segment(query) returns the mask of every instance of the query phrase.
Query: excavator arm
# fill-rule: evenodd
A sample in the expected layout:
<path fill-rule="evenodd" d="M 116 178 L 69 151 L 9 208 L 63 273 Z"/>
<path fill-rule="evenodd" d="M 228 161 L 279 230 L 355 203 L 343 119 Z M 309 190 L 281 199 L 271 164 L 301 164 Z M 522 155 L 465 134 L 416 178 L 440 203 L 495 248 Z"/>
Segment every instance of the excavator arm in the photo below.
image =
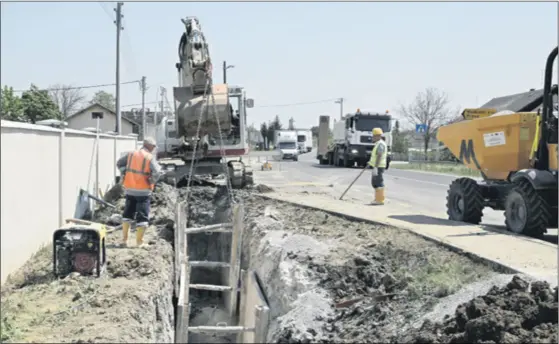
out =
<path fill-rule="evenodd" d="M 214 136 L 225 135 L 230 132 L 232 120 L 229 109 L 228 89 L 226 84 L 213 84 L 211 79 L 213 66 L 211 60 L 208 44 L 199 21 L 196 17 L 188 17 L 181 20 L 185 26 L 185 30 L 181 36 L 178 47 L 179 61 L 176 65 L 179 76 L 179 87 L 173 88 L 177 129 L 177 138 L 183 138 L 187 140 L 197 139 L 205 135 L 210 135 Z M 197 124 L 201 120 L 200 126 Z"/>

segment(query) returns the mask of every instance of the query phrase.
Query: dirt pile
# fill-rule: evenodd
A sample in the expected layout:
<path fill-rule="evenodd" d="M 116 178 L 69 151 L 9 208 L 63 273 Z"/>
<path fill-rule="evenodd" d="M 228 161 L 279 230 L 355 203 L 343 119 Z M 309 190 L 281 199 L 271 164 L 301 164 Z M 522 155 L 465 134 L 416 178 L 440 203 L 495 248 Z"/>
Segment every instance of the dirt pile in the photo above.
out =
<path fill-rule="evenodd" d="M 419 343 L 558 343 L 558 302 L 557 287 L 553 291 L 547 282 L 535 282 L 531 284 L 516 275 L 507 286 L 500 288 L 494 287 L 485 295 L 474 299 L 457 307 L 454 317 L 450 318 L 443 322 L 425 322 L 421 328 L 398 338 L 398 342 Z"/>
<path fill-rule="evenodd" d="M 2 289 L 2 342 L 153 342 L 168 343 L 174 340 L 173 276 L 173 250 L 172 246 L 174 210 L 177 193 L 171 186 L 161 185 L 156 190 L 152 198 L 152 224 L 146 233 L 145 240 L 150 246 L 145 249 L 135 248 L 135 233 L 130 233 L 129 248 L 117 248 L 121 240 L 121 231 L 110 232 L 107 237 L 107 271 L 99 278 L 84 276 L 75 273 L 63 279 L 56 279 L 52 273 L 52 248 L 48 246 L 42 249 L 5 283 Z M 117 209 L 107 209 L 97 212 L 95 216 L 98 222 L 109 222 L 114 218 L 113 213 L 121 213 L 125 201 L 120 198 L 116 200 Z"/>

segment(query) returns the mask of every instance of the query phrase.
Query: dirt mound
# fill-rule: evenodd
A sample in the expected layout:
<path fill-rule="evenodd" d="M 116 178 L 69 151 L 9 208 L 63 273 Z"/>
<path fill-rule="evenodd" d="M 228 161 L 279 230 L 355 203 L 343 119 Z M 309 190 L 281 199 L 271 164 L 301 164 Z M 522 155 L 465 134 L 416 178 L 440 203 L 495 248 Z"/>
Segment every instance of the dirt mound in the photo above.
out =
<path fill-rule="evenodd" d="M 172 246 L 176 192 L 171 186 L 163 185 L 157 188 L 152 198 L 152 224 L 145 234 L 145 241 L 150 246 L 146 249 L 135 248 L 135 232 L 130 233 L 129 248 L 117 248 L 121 238 L 121 231 L 110 232 L 107 237 L 107 265 L 105 273 L 99 278 L 80 275 L 76 273 L 62 279 L 56 279 L 52 273 L 52 246 L 47 246 L 34 255 L 17 273 L 10 277 L 2 289 L 2 342 L 167 342 L 172 342 L 174 335 L 174 310 L 172 297 L 174 272 L 173 267 L 174 256 Z M 122 198 L 114 199 L 117 209 L 102 209 L 95 214 L 95 220 L 106 223 L 111 221 L 113 213 L 121 213 L 125 202 Z"/>
<path fill-rule="evenodd" d="M 531 284 L 516 275 L 506 287 L 500 288 L 494 287 L 485 296 L 479 297 L 461 305 L 456 309 L 455 316 L 442 323 L 425 322 L 421 328 L 399 338 L 397 342 L 422 343 L 558 343 L 558 300 L 557 287 L 553 291 L 547 282 L 535 282 Z"/>

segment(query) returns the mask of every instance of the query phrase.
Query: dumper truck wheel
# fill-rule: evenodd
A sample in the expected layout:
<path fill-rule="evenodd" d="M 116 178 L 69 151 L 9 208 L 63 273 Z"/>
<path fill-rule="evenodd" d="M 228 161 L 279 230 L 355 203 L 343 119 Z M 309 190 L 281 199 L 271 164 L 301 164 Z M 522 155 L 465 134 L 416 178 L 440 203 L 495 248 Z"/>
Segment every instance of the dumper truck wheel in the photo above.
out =
<path fill-rule="evenodd" d="M 535 237 L 540 237 L 546 232 L 547 227 L 551 220 L 551 214 L 550 207 L 540 194 L 535 190 L 529 182 L 525 180 L 521 180 L 515 184 L 513 188 L 508 194 L 505 201 L 505 223 L 508 230 L 515 233 Z"/>
<path fill-rule="evenodd" d="M 447 194 L 447 213 L 450 220 L 464 222 L 474 224 L 479 224 L 483 215 L 484 199 L 481 188 L 474 179 L 467 178 L 458 178 L 451 183 Z"/>

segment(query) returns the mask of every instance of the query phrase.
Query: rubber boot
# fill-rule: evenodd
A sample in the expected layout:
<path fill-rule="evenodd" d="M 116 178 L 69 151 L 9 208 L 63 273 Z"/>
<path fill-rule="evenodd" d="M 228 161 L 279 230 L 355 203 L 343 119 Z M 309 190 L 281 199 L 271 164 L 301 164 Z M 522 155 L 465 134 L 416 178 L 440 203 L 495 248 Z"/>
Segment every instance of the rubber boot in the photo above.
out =
<path fill-rule="evenodd" d="M 144 240 L 144 236 L 146 228 L 147 227 L 142 226 L 138 226 L 136 229 L 136 241 L 137 247 L 145 247 L 149 246 L 145 244 L 143 238 Z"/>
<path fill-rule="evenodd" d="M 375 200 L 378 205 L 384 205 L 385 200 L 384 189 L 385 188 L 377 188 L 375 194 Z"/>
<path fill-rule="evenodd" d="M 129 222 L 123 222 L 122 225 L 122 233 L 123 233 L 121 246 L 123 247 L 127 247 L 128 245 L 128 237 L 131 225 Z"/>

